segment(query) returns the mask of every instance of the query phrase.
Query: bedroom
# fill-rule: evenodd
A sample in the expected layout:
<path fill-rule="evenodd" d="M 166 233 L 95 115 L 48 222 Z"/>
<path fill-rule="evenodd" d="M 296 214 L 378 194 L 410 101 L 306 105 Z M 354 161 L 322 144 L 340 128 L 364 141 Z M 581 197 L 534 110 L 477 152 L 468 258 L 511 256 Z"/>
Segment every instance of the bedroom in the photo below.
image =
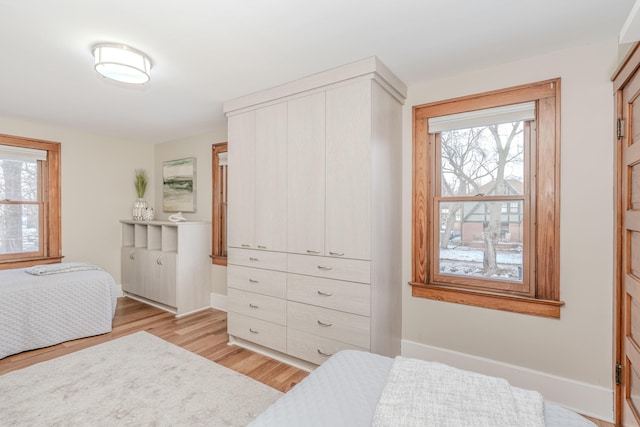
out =
<path fill-rule="evenodd" d="M 402 167 L 402 282 L 397 284 L 402 296 L 402 353 L 409 356 L 457 358 L 463 367 L 492 369 L 496 374 L 525 375 L 554 400 L 604 420 L 613 420 L 614 213 L 611 207 L 614 196 L 613 104 L 611 76 L 627 47 L 618 45 L 618 35 L 634 2 L 598 2 L 580 7 L 575 32 L 541 47 L 525 38 L 513 37 L 504 57 L 488 44 L 482 46 L 451 36 L 450 48 L 460 46 L 444 66 L 435 66 L 424 59 L 416 68 L 401 72 L 414 56 L 435 55 L 440 41 L 426 45 L 425 53 L 397 52 L 395 37 L 409 47 L 404 30 L 422 32 L 422 19 L 410 13 L 413 1 L 394 5 L 398 22 L 387 24 L 388 17 L 378 13 L 370 24 L 360 23 L 357 31 L 374 30 L 377 24 L 387 29 L 371 48 L 364 36 L 352 47 L 342 46 L 337 39 L 351 23 L 347 16 L 356 12 L 363 3 L 328 3 L 325 10 L 298 11 L 312 29 L 311 13 L 328 19 L 338 9 L 343 18 L 332 20 L 336 33 L 304 33 L 313 57 L 303 61 L 290 59 L 290 45 L 273 45 L 287 31 L 304 31 L 300 26 L 286 25 L 286 1 L 270 5 L 281 13 L 269 14 L 253 1 L 238 12 L 240 18 L 223 23 L 224 7 L 176 21 L 175 10 L 147 8 L 113 10 L 124 17 L 100 20 L 101 10 L 86 11 L 76 2 L 66 2 L 63 16 L 86 19 L 86 26 L 73 29 L 31 15 L 37 7 L 42 15 L 53 14 L 48 5 L 30 2 L 22 7 L 8 0 L 0 6 L 12 13 L 1 13 L 3 50 L 15 60 L 3 60 L 2 99 L 11 101 L 0 104 L 0 133 L 62 142 L 62 238 L 65 260 L 95 262 L 120 280 L 121 219 L 127 219 L 136 196 L 132 183 L 134 169 L 143 168 L 150 172 L 151 186 L 145 197 L 162 219 L 162 162 L 185 157 L 197 157 L 197 212 L 185 215 L 191 220 L 211 221 L 210 169 L 211 144 L 228 140 L 221 102 L 376 54 L 409 86 L 403 109 L 402 164 L 411 165 L 411 106 L 560 77 L 562 81 L 561 250 L 561 298 L 565 302 L 560 319 L 536 317 L 411 297 L 411 202 L 411 167 Z M 156 61 L 148 90 L 126 90 L 105 83 L 94 75 L 89 46 L 97 41 L 117 39 L 147 52 Z M 211 26 L 238 28 L 211 41 L 192 35 L 180 40 L 194 57 L 177 50 L 175 60 L 163 56 L 162 44 L 169 44 L 191 19 L 196 28 Z M 170 85 L 169 91 L 184 91 L 184 108 L 145 100 L 159 85 Z M 223 307 L 227 291 L 224 269 L 212 267 L 211 299 L 214 306 Z M 252 49 L 250 27 L 258 23 L 283 29 Z M 65 49 L 75 64 L 71 75 L 56 58 L 39 55 Z M 95 89 L 59 92 L 66 85 L 86 84 Z M 248 79 L 233 88 L 208 76 L 230 83 L 234 75 Z M 262 78 L 255 76 L 279 63 L 288 65 Z M 538 14 L 539 20 L 559 7 L 552 2 L 544 2 L 548 9 Z M 177 78 L 194 81 L 187 92 Z M 47 107 L 42 98 L 57 99 L 55 107 Z M 466 20 L 480 12 L 467 8 Z M 537 2 L 530 2 L 530 9 L 545 9 Z M 33 64 L 25 62 L 34 57 L 46 59 Z M 251 42 L 240 44 L 244 31 Z M 508 2 L 496 1 L 496 7 L 507 7 Z M 24 50 L 10 51 L 9 42 Z M 154 39 L 142 33 L 154 30 Z M 199 113 L 189 117 L 188 107 Z M 502 37 L 494 36 L 496 47 Z"/>

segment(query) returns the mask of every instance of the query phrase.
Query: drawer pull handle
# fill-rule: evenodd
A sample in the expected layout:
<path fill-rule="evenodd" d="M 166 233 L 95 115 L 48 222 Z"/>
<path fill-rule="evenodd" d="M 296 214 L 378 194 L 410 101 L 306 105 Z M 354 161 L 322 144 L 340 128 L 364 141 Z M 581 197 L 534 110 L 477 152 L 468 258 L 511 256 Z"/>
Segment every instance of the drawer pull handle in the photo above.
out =
<path fill-rule="evenodd" d="M 330 250 L 329 254 L 333 256 L 344 256 L 344 253 L 340 252 L 331 252 Z"/>
<path fill-rule="evenodd" d="M 319 349 L 317 349 L 317 353 L 323 356 L 329 357 L 332 356 L 332 353 L 325 353 Z"/>
<path fill-rule="evenodd" d="M 267 249 L 267 247 L 263 245 L 258 245 L 257 247 L 260 249 Z"/>
<path fill-rule="evenodd" d="M 254 257 L 249 257 L 249 260 L 252 261 L 259 261 L 259 259 Z"/>
<path fill-rule="evenodd" d="M 161 256 L 159 256 L 156 261 L 157 265 L 158 265 L 162 266 L 163 264 L 163 260 Z"/>
<path fill-rule="evenodd" d="M 319 325 L 323 327 L 329 327 L 333 325 L 330 323 L 325 323 L 319 320 L 317 320 L 318 325 Z"/>
<path fill-rule="evenodd" d="M 317 291 L 317 294 L 321 296 L 332 296 L 332 293 L 323 292 L 321 291 Z"/>
<path fill-rule="evenodd" d="M 130 252 L 129 255 L 129 259 L 131 260 L 135 260 L 135 252 Z"/>
<path fill-rule="evenodd" d="M 319 254 L 320 252 L 321 251 L 310 250 L 308 248 L 306 252 L 310 254 Z"/>
<path fill-rule="evenodd" d="M 259 281 L 254 279 L 251 279 L 250 277 L 249 282 L 255 284 L 259 283 Z"/>
<path fill-rule="evenodd" d="M 326 271 L 332 270 L 332 267 L 327 266 L 323 266 L 319 265 L 316 267 L 321 270 Z"/>
<path fill-rule="evenodd" d="M 249 304 L 250 308 L 256 309 L 260 307 L 257 305 L 251 304 L 251 303 Z"/>
<path fill-rule="evenodd" d="M 250 333 L 255 334 L 259 334 L 259 331 L 254 330 L 251 328 L 249 328 Z"/>
<path fill-rule="evenodd" d="M 245 243 L 241 244 L 241 247 L 245 248 L 249 248 L 252 246 L 248 244 L 243 244 Z"/>

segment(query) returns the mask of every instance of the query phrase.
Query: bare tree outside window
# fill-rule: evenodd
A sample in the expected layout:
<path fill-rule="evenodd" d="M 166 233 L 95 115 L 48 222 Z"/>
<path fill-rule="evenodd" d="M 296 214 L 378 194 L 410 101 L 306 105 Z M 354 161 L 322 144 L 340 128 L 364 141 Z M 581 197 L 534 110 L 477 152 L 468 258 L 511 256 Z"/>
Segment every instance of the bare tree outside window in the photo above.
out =
<path fill-rule="evenodd" d="M 40 214 L 38 164 L 37 160 L 27 160 L 0 158 L 0 210 L 0 255 L 4 254 L 38 252 L 40 248 Z"/>
<path fill-rule="evenodd" d="M 437 201 L 440 214 L 439 273 L 446 274 L 522 282 L 523 260 L 523 235 L 524 173 L 525 157 L 524 136 L 525 122 L 518 121 L 442 132 L 439 135 L 440 175 L 440 196 Z"/>

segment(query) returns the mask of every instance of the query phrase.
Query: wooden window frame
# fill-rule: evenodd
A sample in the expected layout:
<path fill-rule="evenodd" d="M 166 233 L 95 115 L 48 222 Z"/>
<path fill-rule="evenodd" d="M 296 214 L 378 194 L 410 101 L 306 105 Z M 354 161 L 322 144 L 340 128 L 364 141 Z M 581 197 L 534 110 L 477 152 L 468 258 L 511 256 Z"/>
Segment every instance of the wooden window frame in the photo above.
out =
<path fill-rule="evenodd" d="M 61 172 L 60 168 L 61 156 L 61 143 L 0 134 L 0 145 L 35 149 L 47 151 L 47 161 L 39 161 L 39 169 L 41 185 L 39 189 L 41 193 L 40 201 L 43 210 L 41 219 L 40 236 L 41 252 L 35 256 L 31 254 L 14 254 L 0 256 L 0 270 L 26 267 L 41 264 L 56 263 L 62 261 L 61 232 Z"/>
<path fill-rule="evenodd" d="M 223 188 L 222 187 L 223 183 L 218 172 L 219 154 L 227 152 L 228 144 L 226 141 L 221 143 L 213 144 L 212 148 L 213 152 L 212 157 L 212 185 L 213 193 L 212 201 L 213 205 L 212 210 L 212 263 L 218 265 L 227 266 L 227 249 L 226 220 L 227 222 L 226 213 L 222 201 Z"/>
<path fill-rule="evenodd" d="M 564 303 L 560 301 L 559 259 L 560 249 L 559 230 L 560 212 L 560 78 L 422 105 L 413 106 L 413 181 L 412 224 L 412 296 L 546 317 L 560 318 L 560 308 Z M 526 273 L 532 286 L 528 295 L 510 291 L 497 291 L 434 281 L 433 267 L 435 254 L 429 255 L 436 235 L 434 225 L 436 209 L 434 205 L 436 178 L 434 139 L 428 134 L 428 118 L 525 102 L 535 101 L 537 114 L 533 145 L 535 152 L 535 179 L 530 190 L 531 213 L 534 217 L 530 219 L 531 229 L 524 231 L 531 233 L 530 267 Z"/>

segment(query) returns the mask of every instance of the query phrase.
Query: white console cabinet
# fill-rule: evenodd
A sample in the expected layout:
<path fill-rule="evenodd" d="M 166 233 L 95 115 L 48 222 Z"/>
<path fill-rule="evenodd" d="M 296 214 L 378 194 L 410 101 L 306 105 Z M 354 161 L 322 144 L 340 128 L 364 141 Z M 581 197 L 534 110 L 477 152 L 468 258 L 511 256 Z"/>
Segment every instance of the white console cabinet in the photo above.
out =
<path fill-rule="evenodd" d="M 135 221 L 122 220 L 121 274 L 123 291 L 128 296 L 153 304 L 180 316 L 209 307 L 210 303 L 210 244 L 211 228 L 210 223 L 201 222 Z"/>
<path fill-rule="evenodd" d="M 373 57 L 274 88 L 229 101 L 223 106 L 228 119 L 229 186 L 228 331 L 232 342 L 265 351 L 275 351 L 281 358 L 320 364 L 332 354 L 343 349 L 361 349 L 395 357 L 400 352 L 401 246 L 401 119 L 406 87 L 377 58 Z"/>

